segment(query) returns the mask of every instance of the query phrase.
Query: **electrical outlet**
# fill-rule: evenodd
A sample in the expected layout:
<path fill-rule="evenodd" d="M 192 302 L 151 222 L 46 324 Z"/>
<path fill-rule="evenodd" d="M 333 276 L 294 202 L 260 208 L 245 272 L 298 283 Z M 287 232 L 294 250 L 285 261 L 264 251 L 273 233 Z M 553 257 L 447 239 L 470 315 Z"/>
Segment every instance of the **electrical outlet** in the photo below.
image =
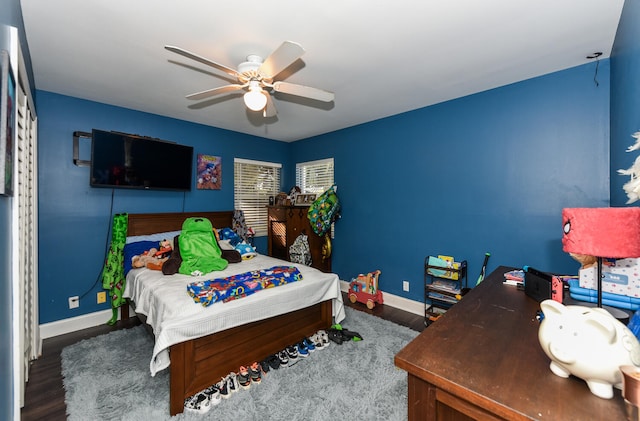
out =
<path fill-rule="evenodd" d="M 102 291 L 104 292 L 98 292 L 97 295 L 97 302 L 98 304 L 105 303 L 106 301 L 106 292 Z"/>
<path fill-rule="evenodd" d="M 79 297 L 77 296 L 73 296 L 68 298 L 69 309 L 79 308 Z"/>
<path fill-rule="evenodd" d="M 408 292 L 409 290 L 409 281 L 405 280 L 404 282 L 403 280 L 403 291 Z"/>

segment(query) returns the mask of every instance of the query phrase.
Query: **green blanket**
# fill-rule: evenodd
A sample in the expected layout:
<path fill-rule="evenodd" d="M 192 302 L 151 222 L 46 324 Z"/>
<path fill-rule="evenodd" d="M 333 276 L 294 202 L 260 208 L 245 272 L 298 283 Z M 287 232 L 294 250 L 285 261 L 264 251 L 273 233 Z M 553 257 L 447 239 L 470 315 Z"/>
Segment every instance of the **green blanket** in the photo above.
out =
<path fill-rule="evenodd" d="M 205 273 L 222 270 L 227 267 L 228 261 L 221 257 L 222 254 L 214 234 L 212 224 L 207 218 L 201 217 L 192 217 L 186 219 L 182 226 L 182 230 L 178 239 L 181 258 L 182 262 L 179 269 L 179 273 L 189 275 L 197 271 Z"/>
<path fill-rule="evenodd" d="M 115 324 L 118 318 L 118 313 L 117 309 L 126 302 L 123 296 L 125 285 L 125 281 L 124 266 L 123 262 L 124 258 L 124 248 L 126 241 L 128 222 L 128 213 L 114 215 L 113 220 L 111 244 L 109 250 L 102 272 L 102 283 L 103 289 L 109 290 L 109 296 L 111 297 L 112 311 L 112 318 L 106 323 L 110 325 Z"/>

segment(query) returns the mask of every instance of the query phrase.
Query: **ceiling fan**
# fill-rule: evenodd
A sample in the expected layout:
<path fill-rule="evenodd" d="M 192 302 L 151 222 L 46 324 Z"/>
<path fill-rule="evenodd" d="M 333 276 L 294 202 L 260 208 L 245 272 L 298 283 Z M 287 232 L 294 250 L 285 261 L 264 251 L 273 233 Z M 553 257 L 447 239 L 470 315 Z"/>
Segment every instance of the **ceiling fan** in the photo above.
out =
<path fill-rule="evenodd" d="M 285 41 L 265 59 L 257 55 L 249 55 L 244 63 L 240 63 L 237 70 L 218 63 L 178 47 L 166 45 L 165 49 L 222 71 L 236 78 L 238 83 L 223 86 L 187 95 L 186 99 L 200 100 L 214 96 L 245 89 L 244 100 L 247 107 L 254 111 L 263 111 L 264 117 L 272 117 L 276 115 L 276 110 L 271 97 L 271 93 L 278 92 L 325 102 L 330 102 L 334 100 L 334 93 L 324 90 L 302 85 L 281 81 L 274 81 L 275 77 L 304 54 L 305 50 L 297 42 Z"/>

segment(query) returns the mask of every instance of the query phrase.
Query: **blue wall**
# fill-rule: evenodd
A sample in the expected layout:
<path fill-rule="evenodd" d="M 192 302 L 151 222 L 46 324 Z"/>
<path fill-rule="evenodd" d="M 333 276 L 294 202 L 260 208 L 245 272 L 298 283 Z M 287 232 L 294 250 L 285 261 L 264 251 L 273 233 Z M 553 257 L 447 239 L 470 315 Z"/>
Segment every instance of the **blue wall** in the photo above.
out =
<path fill-rule="evenodd" d="M 194 191 L 187 193 L 115 190 L 114 212 L 137 212 L 229 209 L 233 207 L 233 157 L 283 162 L 286 177 L 282 188 L 287 191 L 294 178 L 294 163 L 334 156 L 335 174 L 343 206 L 342 219 L 337 222 L 332 266 L 343 280 L 374 269 L 382 270 L 381 287 L 384 291 L 418 301 L 422 300 L 423 260 L 428 254 L 447 254 L 469 261 L 470 278 L 477 276 L 485 251 L 492 252 L 489 270 L 498 265 L 531 266 L 562 273 L 576 273 L 578 264 L 561 250 L 561 211 L 563 207 L 607 206 L 609 198 L 609 61 L 600 62 L 599 87 L 593 81 L 595 67 L 590 64 L 302 141 L 287 144 L 106 105 L 38 91 L 37 98 L 40 126 L 39 198 L 40 214 L 40 323 L 48 322 L 109 308 L 95 303 L 95 294 L 102 289 L 97 281 L 106 247 L 112 190 L 89 188 L 87 167 L 74 167 L 71 157 L 72 132 L 97 128 L 149 135 L 196 146 L 196 152 L 223 156 L 223 189 L 219 191 Z M 67 297 L 88 293 L 78 309 L 68 310 Z M 408 293 L 401 290 L 402 280 L 410 280 L 412 287 Z"/>
<path fill-rule="evenodd" d="M 283 189 L 288 191 L 294 172 L 293 163 L 333 156 L 344 216 L 336 225 L 333 266 L 342 279 L 349 279 L 361 272 L 382 269 L 381 287 L 384 291 L 418 301 L 422 299 L 423 260 L 428 254 L 447 254 L 469 261 L 470 278 L 477 276 L 485 252 L 491 252 L 490 270 L 500 264 L 518 266 L 529 265 L 554 272 L 575 273 L 579 265 L 561 249 L 561 211 L 563 207 L 609 206 L 609 60 L 600 62 L 599 87 L 595 85 L 593 63 L 306 140 L 286 144 L 45 92 L 37 92 L 40 121 L 40 271 L 41 323 L 48 322 L 107 308 L 95 303 L 96 284 L 106 247 L 111 191 L 88 187 L 88 168 L 73 166 L 71 158 L 72 132 L 97 128 L 142 134 L 194 145 L 197 152 L 223 156 L 223 190 L 190 192 L 183 203 L 183 193 L 160 192 L 116 191 L 114 212 L 135 212 L 225 209 L 233 207 L 232 159 L 237 156 L 285 163 Z M 67 297 L 90 291 L 77 310 L 68 310 Z M 410 280 L 412 287 L 408 293 L 401 291 L 402 280 Z M 65 270 L 72 263 L 75 271 Z"/>
<path fill-rule="evenodd" d="M 96 293 L 102 290 L 100 281 L 96 284 L 103 263 L 108 240 L 107 230 L 111 221 L 110 214 L 112 189 L 90 188 L 89 183 L 89 168 L 75 166 L 72 161 L 72 140 L 74 131 L 90 132 L 94 128 L 140 134 L 194 146 L 194 154 L 208 154 L 222 157 L 222 190 L 193 190 L 189 193 L 157 191 L 115 190 L 112 213 L 168 212 L 233 209 L 233 161 L 235 157 L 277 162 L 289 165 L 285 160 L 289 156 L 287 144 L 182 121 L 45 92 L 38 90 L 36 99 L 39 113 L 39 276 L 40 324 L 107 309 L 109 304 L 96 304 Z M 80 302 L 80 308 L 69 310 L 68 297 L 86 294 Z M 88 141 L 81 139 L 81 159 L 90 159 L 90 146 Z M 266 239 L 258 243 L 259 251 L 266 252 Z"/>
<path fill-rule="evenodd" d="M 640 25 L 640 0 L 627 0 L 624 6 L 611 57 L 611 190 L 611 206 L 624 206 L 628 199 L 623 189 L 623 184 L 630 180 L 628 176 L 619 175 L 616 170 L 629 168 L 640 154 L 639 150 L 629 153 L 625 150 L 636 141 L 630 136 L 636 132 L 640 131 L 640 41 Z M 640 202 L 635 202 L 632 206 L 638 206 Z"/>
<path fill-rule="evenodd" d="M 335 160 L 335 176 L 344 211 L 335 229 L 333 268 L 344 280 L 377 269 L 381 270 L 381 290 L 421 301 L 424 257 L 431 254 L 445 254 L 468 260 L 470 277 L 475 285 L 485 252 L 491 252 L 489 270 L 499 265 L 530 266 L 561 273 L 577 273 L 578 264 L 561 250 L 561 212 L 564 207 L 608 206 L 609 196 L 609 65 L 607 60 L 600 62 L 599 87 L 593 82 L 595 66 L 590 64 L 309 139 L 292 144 L 294 162 L 333 156 Z M 402 280 L 410 280 L 411 286 L 409 294 L 402 291 Z"/>

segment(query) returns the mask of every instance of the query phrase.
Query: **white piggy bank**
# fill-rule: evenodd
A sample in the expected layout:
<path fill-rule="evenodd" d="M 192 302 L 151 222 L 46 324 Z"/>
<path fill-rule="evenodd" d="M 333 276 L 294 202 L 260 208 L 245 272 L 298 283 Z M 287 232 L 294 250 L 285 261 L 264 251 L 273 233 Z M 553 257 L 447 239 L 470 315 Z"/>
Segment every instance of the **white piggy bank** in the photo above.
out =
<path fill-rule="evenodd" d="M 544 317 L 540 325 L 538 335 L 543 350 L 551 360 L 550 368 L 553 373 L 566 379 L 571 374 L 584 380 L 593 394 L 602 398 L 609 399 L 613 397 L 613 386 L 622 390 L 622 375 L 618 367 L 625 365 L 640 366 L 640 343 L 629 329 L 604 309 L 584 306 L 565 306 L 553 300 L 545 300 L 540 304 Z"/>

